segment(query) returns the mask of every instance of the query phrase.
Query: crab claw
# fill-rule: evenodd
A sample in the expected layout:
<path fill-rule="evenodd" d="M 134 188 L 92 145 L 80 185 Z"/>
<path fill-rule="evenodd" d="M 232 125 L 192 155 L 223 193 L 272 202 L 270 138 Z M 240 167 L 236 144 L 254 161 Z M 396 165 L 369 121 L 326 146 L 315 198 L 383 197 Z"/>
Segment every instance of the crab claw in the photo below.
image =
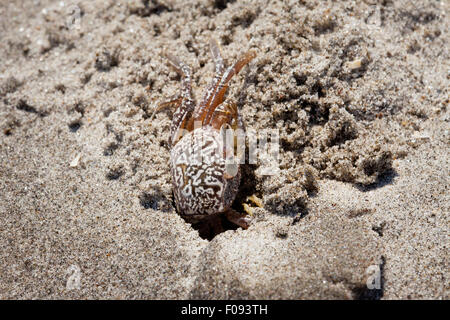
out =
<path fill-rule="evenodd" d="M 251 223 L 252 219 L 249 215 L 241 214 L 230 208 L 224 213 L 226 218 L 231 222 L 244 229 L 248 229 Z"/>

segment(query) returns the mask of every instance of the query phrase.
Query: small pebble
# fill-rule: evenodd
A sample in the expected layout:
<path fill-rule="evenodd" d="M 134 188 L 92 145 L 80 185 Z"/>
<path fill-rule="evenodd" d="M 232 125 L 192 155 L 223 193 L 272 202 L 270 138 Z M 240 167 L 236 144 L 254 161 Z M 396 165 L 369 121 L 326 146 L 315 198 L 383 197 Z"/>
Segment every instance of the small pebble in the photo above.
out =
<path fill-rule="evenodd" d="M 350 70 L 354 70 L 360 68 L 362 64 L 362 60 L 358 58 L 359 59 L 352 60 L 354 61 L 349 61 L 347 64 L 347 65 Z"/>
<path fill-rule="evenodd" d="M 81 153 L 80 153 L 70 162 L 69 166 L 72 167 L 77 167 L 79 163 L 79 161 L 81 157 Z"/>

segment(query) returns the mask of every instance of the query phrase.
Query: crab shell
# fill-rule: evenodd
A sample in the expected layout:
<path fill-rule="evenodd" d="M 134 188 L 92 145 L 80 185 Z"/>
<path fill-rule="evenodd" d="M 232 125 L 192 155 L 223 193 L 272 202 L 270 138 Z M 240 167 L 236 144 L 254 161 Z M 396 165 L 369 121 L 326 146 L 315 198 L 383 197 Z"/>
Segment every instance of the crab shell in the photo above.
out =
<path fill-rule="evenodd" d="M 241 174 L 237 159 L 232 152 L 227 162 L 227 155 L 223 135 L 217 130 L 208 126 L 198 128 L 182 137 L 171 150 L 171 172 L 175 201 L 179 214 L 194 220 L 199 220 L 207 216 L 227 211 L 233 202 L 239 187 Z"/>

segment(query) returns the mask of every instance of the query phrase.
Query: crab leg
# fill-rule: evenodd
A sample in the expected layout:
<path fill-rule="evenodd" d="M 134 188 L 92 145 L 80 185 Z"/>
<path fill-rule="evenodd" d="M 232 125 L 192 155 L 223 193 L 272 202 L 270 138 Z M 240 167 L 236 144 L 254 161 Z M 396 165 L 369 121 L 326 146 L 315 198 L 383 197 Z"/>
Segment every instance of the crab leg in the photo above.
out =
<path fill-rule="evenodd" d="M 159 104 L 155 109 L 150 117 L 150 121 L 152 121 L 156 113 L 165 108 L 169 107 L 173 107 L 178 108 L 180 105 L 182 101 L 182 98 L 176 98 L 169 101 L 165 101 L 165 102 Z"/>
<path fill-rule="evenodd" d="M 167 58 L 170 64 L 176 71 L 176 72 L 182 76 L 182 89 L 179 106 L 175 112 L 173 116 L 171 127 L 171 142 L 173 146 L 182 136 L 185 129 L 190 130 L 190 128 L 186 128 L 187 123 L 191 116 L 195 108 L 195 104 L 194 100 L 192 96 L 191 73 L 190 69 L 187 65 L 180 61 L 175 57 L 169 54 L 166 54 L 166 58 Z"/>
<path fill-rule="evenodd" d="M 238 117 L 237 109 L 235 104 L 231 104 L 226 105 L 222 108 L 217 108 L 214 112 L 214 114 L 210 123 L 210 125 L 214 128 L 218 130 L 220 130 L 224 124 L 230 124 L 231 126 L 230 127 L 234 129 L 236 128 L 236 125 L 231 125 L 237 123 Z"/>
<path fill-rule="evenodd" d="M 214 111 L 216 107 L 220 105 L 224 100 L 224 96 L 228 88 L 228 83 L 234 75 L 235 75 L 247 64 L 257 55 L 253 52 L 249 51 L 242 56 L 235 64 L 227 69 L 222 76 L 221 81 L 217 84 L 215 92 L 203 118 L 203 124 L 209 124 L 211 120 Z"/>
<path fill-rule="evenodd" d="M 225 68 L 223 59 L 220 52 L 220 48 L 218 44 L 215 39 L 210 39 L 210 48 L 211 54 L 214 60 L 215 68 L 215 75 L 213 79 L 207 88 L 204 96 L 202 101 L 196 109 L 188 127 L 192 127 L 194 122 L 203 122 L 205 112 L 208 110 L 210 103 L 214 96 L 216 91 L 217 91 L 218 85 L 222 77 Z"/>
<path fill-rule="evenodd" d="M 249 215 L 241 214 L 237 212 L 231 208 L 230 208 L 225 212 L 224 213 L 227 219 L 231 222 L 244 229 L 248 229 L 251 223 L 252 218 Z"/>
<path fill-rule="evenodd" d="M 215 73 L 218 74 L 222 74 L 224 70 L 224 63 L 223 59 L 221 55 L 220 48 L 216 40 L 214 39 L 210 39 L 210 43 L 209 41 L 211 53 L 213 57 L 215 65 Z"/>

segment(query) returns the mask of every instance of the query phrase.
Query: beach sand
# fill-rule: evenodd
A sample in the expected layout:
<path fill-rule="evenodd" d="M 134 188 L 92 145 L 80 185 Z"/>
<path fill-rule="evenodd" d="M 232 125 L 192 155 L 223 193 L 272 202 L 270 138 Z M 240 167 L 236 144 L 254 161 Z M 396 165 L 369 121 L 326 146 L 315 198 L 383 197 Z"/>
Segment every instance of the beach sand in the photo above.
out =
<path fill-rule="evenodd" d="M 0 237 L 0 299 L 449 299 L 449 292 L 449 96 L 449 3 L 445 1 L 222 1 L 50 1 L 6 1 L 0 4 Z M 252 211 L 253 221 L 247 230 L 232 228 L 219 220 L 223 233 L 203 234 L 177 214 L 173 200 L 169 163 L 170 153 L 169 133 L 173 110 L 165 109 L 150 118 L 157 105 L 180 92 L 180 79 L 162 56 L 167 51 L 191 66 L 197 101 L 215 73 L 208 40 L 217 39 L 228 66 L 249 49 L 258 56 L 232 80 L 226 100 L 237 103 L 247 129 L 262 132 L 266 129 L 278 129 L 280 145 L 279 174 L 264 175 L 264 158 L 252 165 L 244 163 L 241 186 L 233 207 L 240 212 Z"/>

